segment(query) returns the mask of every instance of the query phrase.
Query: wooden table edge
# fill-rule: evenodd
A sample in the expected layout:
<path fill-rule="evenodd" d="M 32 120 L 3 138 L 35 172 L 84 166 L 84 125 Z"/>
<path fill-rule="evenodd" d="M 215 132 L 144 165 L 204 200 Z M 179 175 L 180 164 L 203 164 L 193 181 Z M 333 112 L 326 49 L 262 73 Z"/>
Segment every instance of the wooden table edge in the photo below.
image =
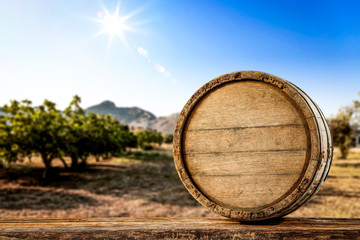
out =
<path fill-rule="evenodd" d="M 0 239 L 250 239 L 282 239 L 286 238 L 291 239 L 310 239 L 314 238 L 335 239 L 360 239 L 360 219 L 320 218 L 286 218 L 270 219 L 265 221 L 253 222 L 240 222 L 225 218 L 15 218 L 0 218 Z"/>

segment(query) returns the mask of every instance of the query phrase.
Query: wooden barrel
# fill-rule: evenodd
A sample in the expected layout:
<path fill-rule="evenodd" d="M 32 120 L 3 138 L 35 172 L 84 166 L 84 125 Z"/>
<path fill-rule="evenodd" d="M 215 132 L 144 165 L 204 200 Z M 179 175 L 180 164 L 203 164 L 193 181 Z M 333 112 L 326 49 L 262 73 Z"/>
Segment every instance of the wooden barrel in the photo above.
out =
<path fill-rule="evenodd" d="M 259 220 L 286 215 L 305 203 L 316 193 L 328 174 L 332 158 L 332 141 L 325 118 L 318 106 L 301 90 L 295 85 L 276 76 L 261 72 L 249 71 L 241 71 L 223 75 L 202 86 L 187 102 L 179 116 L 174 136 L 174 160 L 179 175 L 184 185 L 196 200 L 209 209 L 223 216 L 244 221 Z"/>

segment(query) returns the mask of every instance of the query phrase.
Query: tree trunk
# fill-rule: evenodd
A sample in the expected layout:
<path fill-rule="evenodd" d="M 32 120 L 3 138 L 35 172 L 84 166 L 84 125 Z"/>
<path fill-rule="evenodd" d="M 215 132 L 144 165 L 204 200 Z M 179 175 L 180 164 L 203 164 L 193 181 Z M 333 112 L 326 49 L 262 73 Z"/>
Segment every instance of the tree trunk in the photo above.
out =
<path fill-rule="evenodd" d="M 20 153 L 17 155 L 17 161 L 22 162 L 20 163 L 24 162 L 25 155 Z"/>
<path fill-rule="evenodd" d="M 76 154 L 72 154 L 71 157 L 71 169 L 76 169 L 78 166 L 78 158 Z"/>
<path fill-rule="evenodd" d="M 43 176 L 44 179 L 48 179 L 50 174 L 48 173 L 50 173 L 51 165 L 51 160 L 52 160 L 47 154 L 43 153 L 41 154 L 42 160 L 43 162 L 45 167 L 44 171 Z"/>
<path fill-rule="evenodd" d="M 87 156 L 85 156 L 81 158 L 81 164 L 80 162 L 81 167 L 85 167 L 87 164 Z"/>
<path fill-rule="evenodd" d="M 350 151 L 351 143 L 352 142 L 350 137 L 346 136 L 345 137 L 343 141 L 339 146 L 341 154 L 341 159 L 346 159 L 349 152 Z"/>
<path fill-rule="evenodd" d="M 32 161 L 32 154 L 29 154 L 27 155 L 29 163 L 33 162 Z"/>
<path fill-rule="evenodd" d="M 68 167 L 65 161 L 61 155 L 59 158 L 61 160 L 63 164 L 65 169 L 68 169 Z"/>
<path fill-rule="evenodd" d="M 109 153 L 105 153 L 103 156 L 104 160 L 107 160 L 111 158 L 111 154 Z"/>

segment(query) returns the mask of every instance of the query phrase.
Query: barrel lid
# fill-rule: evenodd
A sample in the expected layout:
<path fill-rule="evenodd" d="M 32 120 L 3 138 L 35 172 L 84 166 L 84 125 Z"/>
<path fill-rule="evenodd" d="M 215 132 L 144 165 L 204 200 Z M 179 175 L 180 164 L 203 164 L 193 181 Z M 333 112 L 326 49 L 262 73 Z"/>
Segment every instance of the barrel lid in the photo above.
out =
<path fill-rule="evenodd" d="M 306 101 L 293 86 L 282 79 L 266 73 L 250 71 L 243 71 L 223 75 L 209 82 L 199 89 L 188 101 L 182 111 L 178 120 L 174 136 L 174 161 L 180 177 L 186 188 L 202 205 L 224 216 L 244 220 L 257 220 L 284 215 L 290 211 L 308 190 L 318 171 L 321 167 L 319 156 L 321 151 L 320 147 L 321 141 L 316 117 Z"/>

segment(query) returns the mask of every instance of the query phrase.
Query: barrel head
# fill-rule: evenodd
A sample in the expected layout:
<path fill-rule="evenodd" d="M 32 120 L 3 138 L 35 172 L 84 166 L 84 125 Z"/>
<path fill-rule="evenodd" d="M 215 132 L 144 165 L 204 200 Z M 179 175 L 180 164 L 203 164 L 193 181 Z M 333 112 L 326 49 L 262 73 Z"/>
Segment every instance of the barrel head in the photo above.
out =
<path fill-rule="evenodd" d="M 202 204 L 210 209 L 224 216 L 246 221 L 263 219 L 281 216 L 293 211 L 304 203 L 317 191 L 329 169 L 331 158 L 331 139 L 320 111 L 310 98 L 295 86 L 284 80 L 269 74 L 258 72 L 246 71 L 227 74 L 213 80 L 203 86 L 188 101 L 179 117 L 174 137 L 174 160 L 180 177 L 189 192 Z"/>

